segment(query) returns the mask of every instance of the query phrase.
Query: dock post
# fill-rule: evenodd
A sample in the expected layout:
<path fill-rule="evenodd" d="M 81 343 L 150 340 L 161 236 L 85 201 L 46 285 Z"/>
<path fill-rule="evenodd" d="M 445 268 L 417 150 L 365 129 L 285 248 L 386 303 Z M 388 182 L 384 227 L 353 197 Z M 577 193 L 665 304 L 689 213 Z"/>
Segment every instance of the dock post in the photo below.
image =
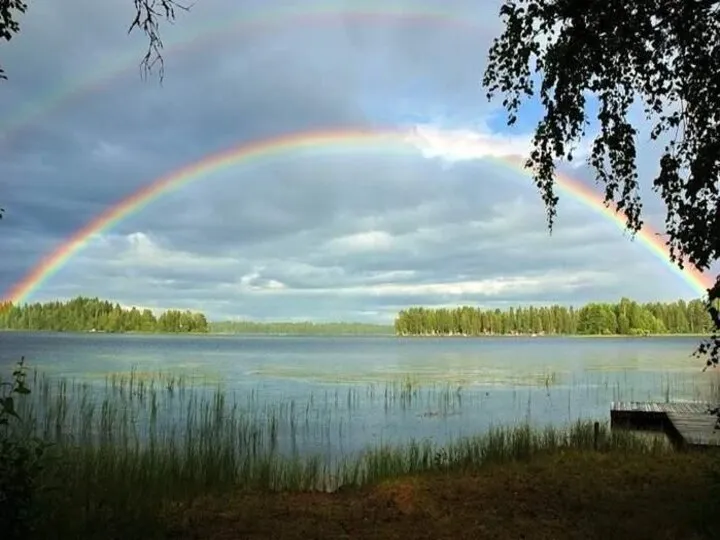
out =
<path fill-rule="evenodd" d="M 595 451 L 599 450 L 598 449 L 599 435 L 599 422 L 595 421 L 597 422 L 594 422 L 594 433 L 593 446 Z"/>

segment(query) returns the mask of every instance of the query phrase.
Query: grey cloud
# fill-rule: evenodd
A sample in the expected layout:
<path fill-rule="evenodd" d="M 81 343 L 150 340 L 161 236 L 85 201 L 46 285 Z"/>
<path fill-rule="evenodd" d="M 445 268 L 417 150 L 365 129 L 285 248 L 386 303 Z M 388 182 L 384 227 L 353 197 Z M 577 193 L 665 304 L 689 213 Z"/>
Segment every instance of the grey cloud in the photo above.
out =
<path fill-rule="evenodd" d="M 502 177 L 508 173 L 480 168 L 443 169 L 439 164 L 414 157 L 399 158 L 367 155 L 360 161 L 350 156 L 331 159 L 309 155 L 225 172 L 196 182 L 153 203 L 128 223 L 127 228 L 159 230 L 174 247 L 191 245 L 202 253 L 223 252 L 262 242 L 267 245 L 255 247 L 270 256 L 278 246 L 266 243 L 284 238 L 298 246 L 297 239 L 316 242 L 368 229 L 379 229 L 394 235 L 408 234 L 420 227 L 434 227 L 438 224 L 465 224 L 468 220 L 486 220 L 491 205 L 508 194 L 525 192 L 516 183 L 492 180 L 478 181 L 479 175 Z M 533 226 L 544 226 L 542 212 L 533 212 Z M 475 236 L 472 242 L 484 240 Z M 499 231 L 505 236 L 511 231 Z"/>
<path fill-rule="evenodd" d="M 241 168 L 221 174 L 219 178 L 209 178 L 197 182 L 181 192 L 174 193 L 156 202 L 134 220 L 134 227 L 147 227 L 164 232 L 172 245 L 193 245 L 203 252 L 221 252 L 271 240 L 315 231 L 312 240 L 328 239 L 346 232 L 352 232 L 360 225 L 357 220 L 378 219 L 388 213 L 413 209 L 427 201 L 429 192 L 439 192 L 422 185 L 421 176 L 428 173 L 420 160 L 398 160 L 380 157 L 366 157 L 362 162 L 349 156 L 341 159 L 327 159 L 320 157 L 298 157 L 280 162 Z M 186 211 L 174 214 L 164 209 L 184 207 Z"/>

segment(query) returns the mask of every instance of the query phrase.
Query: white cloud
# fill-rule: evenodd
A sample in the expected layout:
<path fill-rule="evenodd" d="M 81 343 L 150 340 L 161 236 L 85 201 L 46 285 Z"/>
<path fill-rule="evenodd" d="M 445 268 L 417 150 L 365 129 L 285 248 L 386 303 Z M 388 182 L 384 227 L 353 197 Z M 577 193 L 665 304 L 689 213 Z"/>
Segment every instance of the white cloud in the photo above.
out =
<path fill-rule="evenodd" d="M 277 292 L 287 289 L 285 284 L 275 279 L 267 279 L 263 278 L 259 269 L 242 276 L 239 281 L 236 288 L 241 291 L 254 292 L 272 291 Z"/>
<path fill-rule="evenodd" d="M 125 148 L 121 145 L 102 140 L 99 140 L 91 152 L 91 156 L 96 160 L 102 162 L 120 162 L 130 158 L 130 155 Z"/>
<path fill-rule="evenodd" d="M 188 251 L 168 249 L 162 246 L 160 241 L 150 234 L 143 232 L 136 232 L 121 236 L 109 234 L 97 236 L 89 248 L 94 257 L 106 257 L 107 263 L 112 266 L 124 268 L 131 268 L 135 270 L 164 268 L 171 269 L 178 268 L 197 271 L 208 270 L 216 270 L 222 267 L 236 267 L 239 262 L 237 258 L 226 256 L 206 256 Z"/>
<path fill-rule="evenodd" d="M 406 140 L 417 147 L 426 158 L 438 158 L 450 162 L 474 160 L 486 158 L 523 157 L 528 154 L 530 147 L 531 135 L 525 135 L 514 136 L 495 134 L 469 129 L 442 129 L 430 124 L 418 124 L 406 134 Z"/>
<path fill-rule="evenodd" d="M 459 297 L 473 295 L 493 297 L 505 294 L 531 294 L 551 290 L 559 292 L 567 292 L 593 284 L 603 284 L 614 283 L 618 278 L 609 273 L 596 271 L 568 272 L 555 272 L 532 276 L 511 276 L 489 279 L 461 281 L 452 281 L 429 283 L 396 283 L 390 282 L 366 284 L 361 286 L 309 288 L 263 287 L 254 287 L 248 284 L 258 278 L 259 274 L 245 276 L 246 280 L 233 287 L 237 291 L 252 291 L 261 294 L 312 295 L 319 296 L 334 294 L 353 296 L 425 296 L 430 295 Z"/>
<path fill-rule="evenodd" d="M 343 236 L 330 240 L 327 244 L 327 248 L 331 251 L 336 251 L 342 253 L 354 253 L 363 252 L 386 251 L 392 249 L 394 243 L 392 235 L 384 231 L 376 230 L 372 230 Z"/>
<path fill-rule="evenodd" d="M 424 157 L 431 159 L 439 159 L 449 164 L 457 162 L 477 160 L 492 158 L 510 158 L 516 161 L 521 161 L 528 157 L 532 148 L 532 141 L 534 133 L 511 135 L 504 133 L 494 133 L 486 128 L 474 129 L 470 128 L 454 129 L 441 128 L 436 124 L 417 124 L 406 134 L 406 140 L 418 148 Z M 572 168 L 583 167 L 592 149 L 592 137 L 586 136 L 575 145 L 573 152 L 573 162 L 561 161 Z"/>

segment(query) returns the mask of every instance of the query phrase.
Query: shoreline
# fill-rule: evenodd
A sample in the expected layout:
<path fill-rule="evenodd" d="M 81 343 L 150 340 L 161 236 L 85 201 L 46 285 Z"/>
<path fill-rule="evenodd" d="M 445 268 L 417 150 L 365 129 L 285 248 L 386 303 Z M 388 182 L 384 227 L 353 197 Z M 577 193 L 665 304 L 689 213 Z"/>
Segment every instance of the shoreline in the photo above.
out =
<path fill-rule="evenodd" d="M 667 333 L 663 334 L 646 334 L 642 335 L 636 334 L 540 334 L 503 334 L 481 335 L 468 335 L 434 334 L 396 335 L 393 337 L 405 338 L 409 339 L 418 338 L 478 339 L 493 338 L 531 338 L 535 339 L 572 338 L 588 339 L 597 338 L 601 339 L 612 338 L 633 338 L 642 339 L 651 338 L 690 337 L 709 338 L 710 334 L 698 333 L 688 333 L 672 334 Z"/>
<path fill-rule="evenodd" d="M 628 334 L 501 334 L 479 335 L 445 334 L 416 334 L 404 335 L 392 333 L 361 333 L 287 332 L 280 333 L 266 332 L 183 332 L 127 331 L 123 332 L 51 330 L 0 329 L 0 333 L 23 333 L 27 334 L 38 333 L 51 334 L 90 335 L 128 335 L 151 336 L 224 337 L 337 337 L 357 337 L 380 338 L 415 339 L 491 339 L 495 338 L 546 339 L 613 339 L 622 338 L 627 339 L 670 338 L 687 337 L 709 339 L 712 335 L 704 333 L 698 333 Z"/>

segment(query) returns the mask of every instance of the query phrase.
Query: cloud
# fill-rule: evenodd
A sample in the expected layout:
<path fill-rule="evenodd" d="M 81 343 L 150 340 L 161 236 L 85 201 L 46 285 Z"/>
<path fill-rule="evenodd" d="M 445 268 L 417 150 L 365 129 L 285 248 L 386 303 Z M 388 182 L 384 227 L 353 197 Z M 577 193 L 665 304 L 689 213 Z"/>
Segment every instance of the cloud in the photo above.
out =
<path fill-rule="evenodd" d="M 455 129 L 451 130 L 439 129 L 433 125 L 418 124 L 408 133 L 407 140 L 418 147 L 424 156 L 428 158 L 439 158 L 452 162 L 488 158 L 519 157 L 524 158 L 528 156 L 531 145 L 531 137 L 527 135 L 514 136 L 495 133 L 490 133 L 467 129 Z"/>
<path fill-rule="evenodd" d="M 406 151 L 384 145 L 312 147 L 216 169 L 151 200 L 108 229 L 98 231 L 76 255 L 32 292 L 31 301 L 95 294 L 128 305 L 201 309 L 214 319 L 231 318 L 391 321 L 396 311 L 410 305 L 471 305 L 504 307 L 519 303 L 576 303 L 630 296 L 642 300 L 693 297 L 697 294 L 637 242 L 629 242 L 616 227 L 569 196 L 562 196 L 557 227 L 549 236 L 541 200 L 529 177 L 507 163 L 528 152 L 533 124 L 529 120 L 510 130 L 501 121 L 497 104 L 487 103 L 479 84 L 488 44 L 501 27 L 496 17 L 498 2 L 401 2 L 390 9 L 383 3 L 357 5 L 291 19 L 278 15 L 285 5 L 268 8 L 251 1 L 207 0 L 166 30 L 166 80 L 142 82 L 136 68 L 145 44 L 140 36 L 125 36 L 125 20 L 132 6 L 124 0 L 101 6 L 88 0 L 67 0 L 62 9 L 47 3 L 30 6 L 21 35 L 3 50 L 10 80 L 0 85 L 0 131 L 0 199 L 7 212 L 0 226 L 0 251 L 4 256 L 0 287 L 7 290 L 80 229 L 154 181 L 219 152 L 292 133 L 346 129 L 394 129 L 405 134 Z M 574 177 L 592 187 L 592 173 L 582 166 L 572 171 Z M 79 18 L 95 23 L 77 27 Z"/>
<path fill-rule="evenodd" d="M 371 230 L 338 237 L 331 240 L 326 244 L 331 251 L 335 251 L 338 255 L 352 253 L 370 253 L 380 251 L 390 251 L 393 246 L 393 237 L 388 233 L 383 231 Z"/>
<path fill-rule="evenodd" d="M 375 295 L 390 298 L 398 296 L 421 296 L 460 297 L 477 296 L 492 298 L 509 292 L 515 294 L 533 294 L 552 288 L 564 291 L 577 289 L 588 282 L 609 278 L 604 274 L 595 272 L 564 274 L 552 273 L 548 275 L 529 277 L 515 277 L 482 280 L 427 283 L 406 283 L 388 282 L 347 287 L 296 289 L 289 289 L 275 280 L 268 280 L 272 285 L 256 289 L 271 294 L 275 292 L 322 295 L 337 294 L 359 296 Z M 249 282 L 241 281 L 241 288 Z M 254 280 L 260 274 L 251 274 Z"/>
<path fill-rule="evenodd" d="M 121 145 L 102 140 L 99 140 L 90 153 L 91 157 L 98 161 L 110 164 L 121 162 L 131 158 L 131 154 Z"/>

